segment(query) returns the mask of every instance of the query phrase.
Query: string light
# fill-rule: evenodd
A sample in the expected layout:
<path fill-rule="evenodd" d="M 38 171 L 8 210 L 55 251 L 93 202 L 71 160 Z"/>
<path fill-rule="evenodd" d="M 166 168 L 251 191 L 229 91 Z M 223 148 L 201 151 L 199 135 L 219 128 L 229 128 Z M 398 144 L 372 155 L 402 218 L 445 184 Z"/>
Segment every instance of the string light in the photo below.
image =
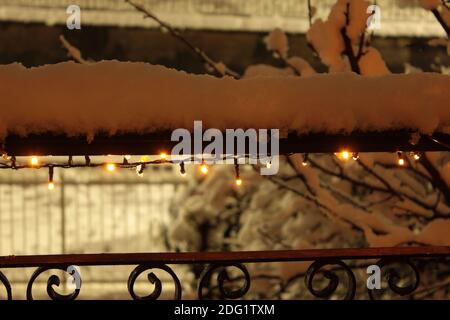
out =
<path fill-rule="evenodd" d="M 237 160 L 237 159 L 234 160 L 235 170 L 236 175 L 235 182 L 236 186 L 241 186 L 242 184 L 242 179 L 240 177 L 240 173 L 239 166 Z"/>
<path fill-rule="evenodd" d="M 163 152 L 161 153 L 160 154 L 160 159 L 163 160 L 167 160 L 167 153 Z"/>
<path fill-rule="evenodd" d="M 266 168 L 269 169 L 271 168 L 272 162 L 271 164 L 271 160 L 270 157 L 266 163 Z"/>
<path fill-rule="evenodd" d="M 421 154 L 417 152 L 413 152 L 412 155 L 414 160 L 418 161 L 419 159 L 420 161 L 421 155 Z"/>
<path fill-rule="evenodd" d="M 185 167 L 184 162 L 181 162 L 180 165 L 180 175 L 183 177 L 187 176 L 186 175 Z"/>
<path fill-rule="evenodd" d="M 131 155 L 126 155 L 123 157 L 127 160 L 130 160 L 131 159 Z"/>
<path fill-rule="evenodd" d="M 107 165 L 106 163 L 106 170 L 110 172 L 114 172 L 116 169 L 116 164 L 112 163 L 108 163 Z"/>
<path fill-rule="evenodd" d="M 55 187 L 53 179 L 53 173 L 54 169 L 53 166 L 49 166 L 49 171 L 48 186 L 48 190 L 52 191 Z"/>
<path fill-rule="evenodd" d="M 357 152 L 353 152 L 352 155 L 352 159 L 356 161 L 357 160 L 359 159 L 359 153 Z"/>
<path fill-rule="evenodd" d="M 208 167 L 205 163 L 203 159 L 202 162 L 202 163 L 200 167 L 200 170 L 203 175 L 206 175 L 207 174 L 209 170 L 208 171 Z"/>
<path fill-rule="evenodd" d="M 339 157 L 344 160 L 348 160 L 350 157 L 350 152 L 346 150 L 344 150 L 339 153 Z"/>
<path fill-rule="evenodd" d="M 30 159 L 30 162 L 31 166 L 37 166 L 39 165 L 39 161 L 38 157 L 34 156 L 33 155 Z"/>
<path fill-rule="evenodd" d="M 404 166 L 405 164 L 405 158 L 404 160 L 402 152 L 398 151 L 400 152 L 397 152 L 398 160 L 398 162 L 397 160 L 399 166 Z"/>
<path fill-rule="evenodd" d="M 308 164 L 308 155 L 306 152 L 303 157 L 302 166 L 307 166 Z"/>

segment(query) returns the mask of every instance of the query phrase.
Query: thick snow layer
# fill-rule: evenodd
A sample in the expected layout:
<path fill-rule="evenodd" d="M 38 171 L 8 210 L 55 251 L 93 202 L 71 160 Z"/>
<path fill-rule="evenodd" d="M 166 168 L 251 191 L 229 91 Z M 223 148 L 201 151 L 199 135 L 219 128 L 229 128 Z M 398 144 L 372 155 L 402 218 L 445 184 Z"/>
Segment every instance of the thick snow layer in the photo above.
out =
<path fill-rule="evenodd" d="M 149 64 L 112 61 L 105 61 L 91 64 L 80 64 L 69 62 L 28 69 L 19 64 L 0 65 L 0 136 L 15 133 L 25 134 L 51 131 L 73 135 L 86 134 L 91 136 L 100 131 L 111 133 L 122 132 L 149 132 L 159 129 L 185 128 L 192 129 L 194 120 L 203 120 L 204 127 L 223 128 L 274 128 L 295 130 L 300 133 L 313 132 L 350 132 L 354 130 L 380 130 L 402 128 L 417 129 L 425 133 L 441 130 L 450 131 L 450 77 L 446 75 L 423 73 L 364 77 L 352 73 L 320 74 L 303 77 L 287 76 L 259 77 L 237 80 L 230 77 L 218 78 L 206 75 L 195 75 Z"/>

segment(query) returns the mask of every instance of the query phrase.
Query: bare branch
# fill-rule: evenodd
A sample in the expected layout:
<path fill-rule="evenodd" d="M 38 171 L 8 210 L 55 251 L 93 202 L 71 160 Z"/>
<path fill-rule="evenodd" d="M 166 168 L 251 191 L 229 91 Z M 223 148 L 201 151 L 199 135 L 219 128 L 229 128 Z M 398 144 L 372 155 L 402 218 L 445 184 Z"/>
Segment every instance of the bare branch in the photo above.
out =
<path fill-rule="evenodd" d="M 343 39 L 344 45 L 344 49 L 343 54 L 344 54 L 348 57 L 349 61 L 352 71 L 358 74 L 360 74 L 361 73 L 357 58 L 354 53 L 353 48 L 353 46 L 350 38 L 348 37 L 346 29 L 350 22 L 349 17 L 349 15 L 350 3 L 347 3 L 346 7 L 345 16 L 346 22 L 345 24 L 340 31 Z"/>
<path fill-rule="evenodd" d="M 308 14 L 309 24 L 310 28 L 312 24 L 313 12 L 312 12 L 313 10 L 311 2 L 311 0 L 307 0 L 308 10 Z"/>
<path fill-rule="evenodd" d="M 145 18 L 149 18 L 153 20 L 159 24 L 159 26 L 165 29 L 174 37 L 184 43 L 187 47 L 219 75 L 228 75 L 233 77 L 237 79 L 241 76 L 224 65 L 223 69 L 219 67 L 217 63 L 210 58 L 204 51 L 194 45 L 190 42 L 176 29 L 167 23 L 162 21 L 155 15 L 141 5 L 137 4 L 130 0 L 123 0 L 132 6 L 137 10 L 142 13 L 143 13 Z"/>
<path fill-rule="evenodd" d="M 63 46 L 67 51 L 69 57 L 70 57 L 74 60 L 82 64 L 86 64 L 90 63 L 90 62 L 84 59 L 80 50 L 74 46 L 68 41 L 67 41 L 63 35 L 59 35 L 61 36 L 59 38 Z"/>

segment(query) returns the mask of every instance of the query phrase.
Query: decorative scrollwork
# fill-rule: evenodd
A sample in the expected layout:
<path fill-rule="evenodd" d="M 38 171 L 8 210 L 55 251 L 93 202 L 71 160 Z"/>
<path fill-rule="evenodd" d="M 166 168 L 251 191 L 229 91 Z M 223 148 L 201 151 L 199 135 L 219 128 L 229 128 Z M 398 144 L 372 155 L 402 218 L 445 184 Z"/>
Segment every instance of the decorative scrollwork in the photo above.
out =
<path fill-rule="evenodd" d="M 61 279 L 56 275 L 51 275 L 47 281 L 47 293 L 49 297 L 53 300 L 75 300 L 79 294 L 81 286 L 81 278 L 78 279 L 79 283 L 79 287 L 75 288 L 73 292 L 69 294 L 65 295 L 60 294 L 56 292 L 53 288 L 53 286 L 59 286 L 61 283 Z M 61 270 L 70 274 L 73 278 L 74 276 L 72 273 L 68 272 L 68 266 L 58 266 L 54 267 L 40 267 L 34 272 L 29 281 L 27 287 L 27 291 L 26 295 L 28 300 L 34 300 L 32 292 L 34 283 L 37 278 L 43 273 L 49 270 Z"/>
<path fill-rule="evenodd" d="M 306 273 L 305 280 L 305 284 L 308 289 L 315 297 L 322 298 L 328 298 L 334 293 L 335 293 L 339 285 L 340 281 L 339 276 L 335 273 L 340 270 L 326 270 L 320 271 L 325 266 L 338 265 L 342 268 L 347 276 L 347 289 L 346 293 L 344 297 L 345 300 L 350 300 L 354 299 L 355 294 L 356 290 L 356 280 L 353 272 L 350 267 L 340 260 L 336 260 L 318 260 L 311 264 Z M 324 277 L 328 279 L 328 283 L 326 287 L 320 290 L 316 290 L 313 285 L 314 279 L 317 273 L 322 272 Z"/>
<path fill-rule="evenodd" d="M 420 273 L 416 265 L 415 265 L 408 259 L 401 259 L 383 258 L 376 263 L 380 268 L 387 267 L 385 275 L 389 288 L 395 293 L 401 296 L 412 294 L 416 290 L 420 283 Z M 398 271 L 394 269 L 393 264 L 407 265 L 412 271 L 413 277 L 408 286 L 399 286 L 398 283 L 402 281 L 402 277 Z M 375 299 L 373 292 L 378 289 L 368 289 L 368 293 L 371 300 Z"/>
<path fill-rule="evenodd" d="M 221 299 L 237 299 L 243 297 L 247 293 L 250 288 L 250 276 L 248 271 L 244 265 L 239 263 L 227 263 L 223 264 L 212 264 L 205 268 L 200 277 L 198 288 L 198 299 L 206 299 L 203 293 L 203 289 L 211 282 L 212 275 L 216 272 L 218 272 L 217 281 Z M 225 285 L 225 283 L 231 280 L 229 275 L 225 268 L 232 267 L 239 269 L 243 274 L 243 286 L 237 289 L 233 290 L 228 290 Z"/>
<path fill-rule="evenodd" d="M 153 284 L 154 288 L 153 292 L 146 296 L 140 296 L 135 293 L 134 288 L 135 283 L 138 277 L 144 272 L 151 269 L 158 269 L 163 270 L 169 274 L 172 278 L 175 285 L 174 300 L 181 300 L 182 294 L 182 289 L 180 281 L 176 275 L 171 268 L 166 265 L 154 265 L 144 264 L 136 267 L 131 273 L 128 280 L 128 290 L 131 296 L 135 300 L 155 300 L 159 298 L 162 292 L 162 283 L 160 279 L 152 272 L 147 275 L 149 282 Z"/>
<path fill-rule="evenodd" d="M 9 281 L 7 277 L 0 271 L 0 281 L 4 286 L 6 290 L 7 296 L 7 300 L 12 300 L 12 289 Z"/>

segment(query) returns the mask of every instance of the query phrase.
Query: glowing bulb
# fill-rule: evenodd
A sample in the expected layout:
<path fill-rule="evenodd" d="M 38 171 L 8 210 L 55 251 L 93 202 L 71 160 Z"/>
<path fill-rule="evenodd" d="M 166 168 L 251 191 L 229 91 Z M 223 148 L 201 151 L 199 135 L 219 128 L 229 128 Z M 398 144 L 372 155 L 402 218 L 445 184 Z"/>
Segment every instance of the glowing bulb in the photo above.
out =
<path fill-rule="evenodd" d="M 179 174 L 183 177 L 186 177 L 187 173 L 186 175 L 186 172 L 182 172 Z"/>
<path fill-rule="evenodd" d="M 208 173 L 208 166 L 206 164 L 202 164 L 200 168 L 201 173 L 205 175 Z"/>
<path fill-rule="evenodd" d="M 401 166 L 405 165 L 405 158 L 404 160 L 402 152 L 397 152 L 398 158 L 398 165 Z"/>
<path fill-rule="evenodd" d="M 306 152 L 303 157 L 302 166 L 304 166 L 304 167 L 308 165 L 308 155 Z"/>
<path fill-rule="evenodd" d="M 359 155 L 358 152 L 353 152 L 352 155 L 352 159 L 355 160 L 355 161 L 359 159 Z"/>
<path fill-rule="evenodd" d="M 116 169 L 116 165 L 112 163 L 108 163 L 106 166 L 106 170 L 110 172 L 114 172 Z"/>
<path fill-rule="evenodd" d="M 54 190 L 55 187 L 54 182 L 50 181 L 49 183 L 48 181 L 48 190 Z"/>
<path fill-rule="evenodd" d="M 126 155 L 123 157 L 127 160 L 130 160 L 131 159 L 131 155 Z"/>
<path fill-rule="evenodd" d="M 341 158 L 345 160 L 348 160 L 350 157 L 350 153 L 347 151 L 342 151 L 340 154 Z"/>
<path fill-rule="evenodd" d="M 236 178 L 235 182 L 237 186 L 241 186 L 242 184 L 242 179 L 240 178 Z"/>
<path fill-rule="evenodd" d="M 37 166 L 39 164 L 39 160 L 36 156 L 32 156 L 30 160 L 30 164 L 33 166 Z"/>
<path fill-rule="evenodd" d="M 142 156 L 140 158 L 140 162 L 148 162 L 150 161 L 150 157 L 147 155 Z"/>
<path fill-rule="evenodd" d="M 271 163 L 270 159 L 266 164 L 266 168 L 269 169 L 270 169 L 272 164 Z"/>
<path fill-rule="evenodd" d="M 161 154 L 160 152 L 160 157 L 162 160 L 166 160 L 167 158 L 167 153 L 163 152 Z"/>
<path fill-rule="evenodd" d="M 416 153 L 414 153 L 413 157 L 416 161 L 420 160 L 420 154 Z"/>

